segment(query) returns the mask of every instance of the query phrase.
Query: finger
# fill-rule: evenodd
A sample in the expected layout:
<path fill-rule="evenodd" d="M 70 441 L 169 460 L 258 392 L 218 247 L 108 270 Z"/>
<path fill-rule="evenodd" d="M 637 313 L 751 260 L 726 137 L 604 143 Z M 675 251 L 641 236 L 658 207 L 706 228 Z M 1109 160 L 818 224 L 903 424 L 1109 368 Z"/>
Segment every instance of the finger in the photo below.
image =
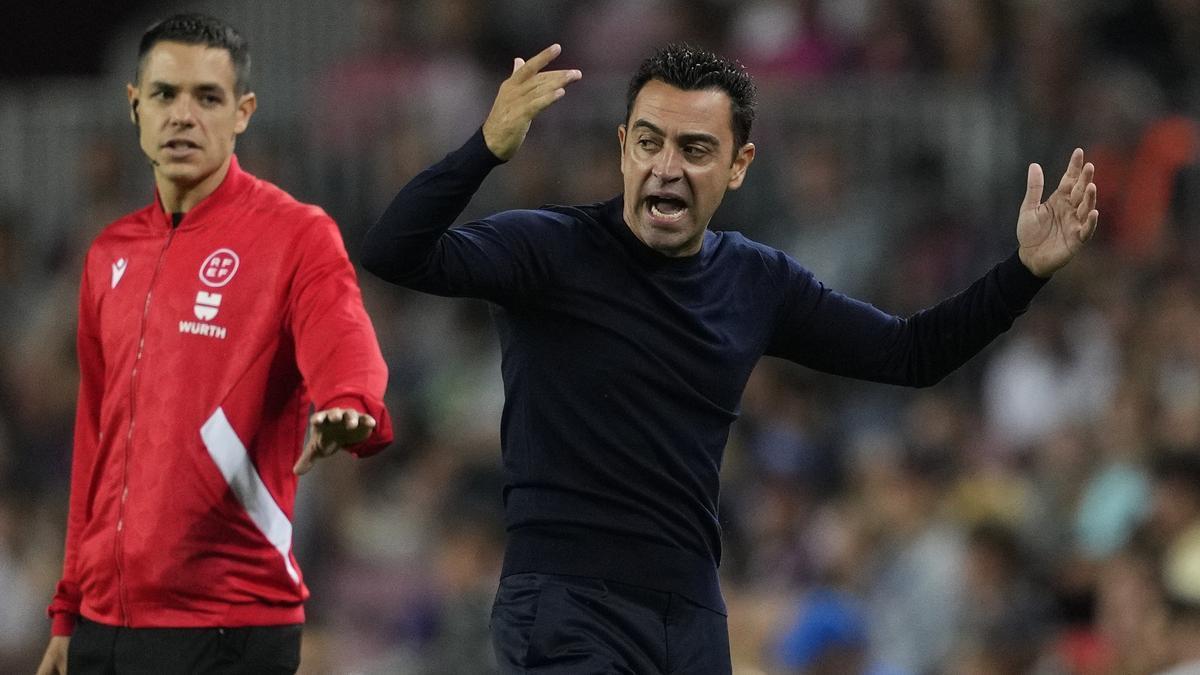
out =
<path fill-rule="evenodd" d="M 524 59 L 518 57 L 514 59 L 513 71 L 512 73 L 514 76 L 517 72 L 525 63 Z"/>
<path fill-rule="evenodd" d="M 1082 171 L 1084 163 L 1083 159 L 1084 155 L 1082 148 L 1076 148 L 1073 152 L 1067 168 L 1060 183 L 1058 190 L 1066 194 L 1070 192 Z"/>
<path fill-rule="evenodd" d="M 1022 207 L 1022 211 L 1037 208 L 1040 204 L 1044 186 L 1044 176 L 1041 166 L 1035 162 L 1029 165 L 1027 176 L 1027 191 Z"/>
<path fill-rule="evenodd" d="M 559 88 L 536 97 L 532 99 L 528 102 L 530 113 L 535 116 L 565 95 L 565 89 Z"/>
<path fill-rule="evenodd" d="M 1088 241 L 1094 234 L 1098 226 L 1098 216 L 1099 214 L 1097 210 L 1092 210 L 1088 215 L 1086 224 L 1084 228 L 1081 228 L 1079 235 L 1079 239 L 1082 243 Z"/>
<path fill-rule="evenodd" d="M 561 46 L 555 43 L 541 51 L 515 70 L 512 78 L 521 81 L 527 80 L 544 68 L 561 53 Z"/>
<path fill-rule="evenodd" d="M 1087 163 L 1084 167 L 1072 188 L 1070 195 L 1069 203 L 1076 207 L 1080 206 L 1084 198 L 1087 186 L 1090 184 L 1094 175 L 1094 165 Z M 1084 209 L 1080 215 L 1081 220 L 1082 218 L 1089 209 Z"/>
<path fill-rule="evenodd" d="M 325 423 L 327 418 L 327 411 L 319 411 L 314 413 L 310 419 L 310 425 L 314 427 Z"/>
<path fill-rule="evenodd" d="M 352 430 L 359 426 L 359 414 L 355 409 L 350 409 L 346 411 L 343 419 L 345 429 Z"/>
<path fill-rule="evenodd" d="M 1095 183 L 1089 183 L 1084 190 L 1083 194 L 1076 209 L 1076 216 L 1081 221 L 1085 220 L 1090 212 L 1094 210 L 1096 206 L 1097 196 L 1097 189 Z"/>
<path fill-rule="evenodd" d="M 360 416 L 360 420 L 363 425 L 369 428 L 374 428 L 376 425 L 376 421 L 374 417 L 369 414 L 364 413 Z"/>
<path fill-rule="evenodd" d="M 327 411 L 327 420 L 332 423 L 339 423 L 343 421 L 345 411 L 340 408 L 333 408 Z"/>
<path fill-rule="evenodd" d="M 559 88 L 563 88 L 582 77 L 581 71 L 573 69 L 565 70 L 546 71 L 539 73 L 527 83 L 525 90 L 527 95 L 538 96 Z"/>
<path fill-rule="evenodd" d="M 317 446 L 316 438 L 317 434 L 310 434 L 309 440 L 306 443 L 298 460 L 294 466 L 293 471 L 295 475 L 303 475 L 309 471 L 313 465 L 313 456 L 316 450 Z"/>

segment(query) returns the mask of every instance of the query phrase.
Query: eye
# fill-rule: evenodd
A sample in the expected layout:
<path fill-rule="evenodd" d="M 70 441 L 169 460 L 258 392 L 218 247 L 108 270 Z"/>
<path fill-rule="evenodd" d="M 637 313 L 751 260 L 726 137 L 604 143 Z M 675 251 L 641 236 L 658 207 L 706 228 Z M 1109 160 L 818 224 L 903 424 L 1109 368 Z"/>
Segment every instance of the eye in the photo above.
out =
<path fill-rule="evenodd" d="M 217 95 L 211 94 L 206 94 L 201 96 L 202 103 L 208 106 L 212 106 L 219 105 L 222 101 L 221 97 Z"/>
<path fill-rule="evenodd" d="M 152 92 L 151 97 L 153 99 L 166 100 L 170 100 L 174 93 L 168 90 L 160 89 Z"/>
<path fill-rule="evenodd" d="M 637 141 L 637 144 L 640 149 L 649 151 L 657 148 L 658 144 L 655 140 L 648 138 L 642 138 Z"/>

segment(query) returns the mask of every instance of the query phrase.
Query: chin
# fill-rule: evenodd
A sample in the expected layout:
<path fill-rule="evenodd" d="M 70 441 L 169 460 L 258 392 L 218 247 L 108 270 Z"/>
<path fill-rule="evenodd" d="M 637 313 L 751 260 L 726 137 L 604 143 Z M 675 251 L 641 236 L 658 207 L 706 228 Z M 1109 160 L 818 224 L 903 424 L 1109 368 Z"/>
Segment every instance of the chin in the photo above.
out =
<path fill-rule="evenodd" d="M 205 171 L 204 168 L 193 164 L 177 163 L 173 163 L 167 164 L 165 163 L 160 165 L 160 171 L 167 177 L 173 180 L 181 182 L 198 182 L 212 171 Z"/>

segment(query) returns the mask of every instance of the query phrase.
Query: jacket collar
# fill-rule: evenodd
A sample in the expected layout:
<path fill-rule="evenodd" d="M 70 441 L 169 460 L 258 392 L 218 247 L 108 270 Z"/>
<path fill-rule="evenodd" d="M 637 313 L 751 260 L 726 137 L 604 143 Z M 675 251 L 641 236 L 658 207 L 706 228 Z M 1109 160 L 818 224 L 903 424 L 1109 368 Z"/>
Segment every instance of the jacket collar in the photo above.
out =
<path fill-rule="evenodd" d="M 209 221 L 212 215 L 238 201 L 252 187 L 256 180 L 253 176 L 241 169 L 236 155 L 231 155 L 230 164 L 225 177 L 217 188 L 187 212 L 179 224 L 178 229 L 191 229 L 200 226 Z M 157 186 L 154 191 L 154 200 L 151 206 L 152 220 L 155 226 L 170 229 L 172 225 L 171 215 L 164 210 Z"/>

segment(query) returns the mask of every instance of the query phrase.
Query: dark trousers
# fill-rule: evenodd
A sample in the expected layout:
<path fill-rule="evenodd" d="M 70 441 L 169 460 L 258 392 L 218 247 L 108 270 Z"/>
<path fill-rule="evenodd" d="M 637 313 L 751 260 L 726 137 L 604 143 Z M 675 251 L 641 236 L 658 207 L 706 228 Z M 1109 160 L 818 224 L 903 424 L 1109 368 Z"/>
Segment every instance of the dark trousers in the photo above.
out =
<path fill-rule="evenodd" d="M 493 643 L 501 672 L 579 675 L 622 673 L 645 675 L 657 673 L 718 675 L 731 672 L 726 616 L 696 604 L 678 595 L 586 577 L 523 573 L 502 578 L 492 611 L 491 628 Z"/>
<path fill-rule="evenodd" d="M 202 674 L 237 675 L 265 674 L 278 675 L 295 673 L 300 664 L 301 625 L 224 628 L 125 628 L 96 623 L 80 617 L 69 643 L 67 672 L 71 675 L 108 675 L 143 674 L 147 675 Z"/>

